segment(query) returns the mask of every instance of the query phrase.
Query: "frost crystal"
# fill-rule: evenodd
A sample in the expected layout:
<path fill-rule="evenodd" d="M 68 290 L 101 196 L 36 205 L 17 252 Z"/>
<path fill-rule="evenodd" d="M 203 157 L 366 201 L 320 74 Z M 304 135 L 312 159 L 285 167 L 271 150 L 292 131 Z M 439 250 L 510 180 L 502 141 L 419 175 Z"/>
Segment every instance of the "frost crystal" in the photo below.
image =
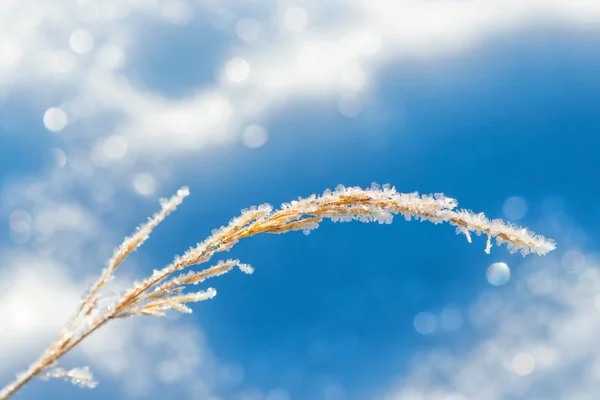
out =
<path fill-rule="evenodd" d="M 95 388 L 98 382 L 94 380 L 93 376 L 88 366 L 79 368 L 74 368 L 68 371 L 61 367 L 53 368 L 47 371 L 40 375 L 40 379 L 47 380 L 53 378 L 68 380 L 73 384 L 83 388 Z"/>
<path fill-rule="evenodd" d="M 491 240 L 491 236 L 488 235 L 487 238 L 486 246 L 485 251 L 486 254 L 490 254 L 492 245 Z"/>
<path fill-rule="evenodd" d="M 254 269 L 251 265 L 242 263 L 238 263 L 238 268 L 243 272 L 247 274 L 252 274 L 254 271 Z"/>

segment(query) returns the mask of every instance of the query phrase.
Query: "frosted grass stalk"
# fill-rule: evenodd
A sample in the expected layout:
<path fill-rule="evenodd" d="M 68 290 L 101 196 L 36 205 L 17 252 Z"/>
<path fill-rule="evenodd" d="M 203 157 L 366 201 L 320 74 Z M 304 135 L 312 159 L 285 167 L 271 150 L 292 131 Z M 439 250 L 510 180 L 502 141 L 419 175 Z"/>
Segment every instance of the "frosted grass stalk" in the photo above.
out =
<path fill-rule="evenodd" d="M 59 359 L 92 333 L 110 320 L 143 315 L 150 316 L 164 316 L 169 309 L 185 313 L 193 312 L 188 304 L 213 298 L 217 294 L 214 288 L 184 294 L 185 289 L 228 272 L 237 266 L 243 273 L 253 273 L 252 267 L 237 260 L 221 261 L 209 268 L 195 270 L 191 268 L 208 262 L 215 254 L 229 250 L 241 239 L 263 233 L 277 234 L 293 231 L 302 231 L 307 235 L 325 219 L 337 222 L 361 221 L 389 224 L 398 213 L 408 221 L 413 218 L 438 224 L 447 223 L 456 227 L 456 232 L 465 235 L 468 241 L 472 241 L 471 233 L 487 236 L 485 251 L 489 255 L 494 237 L 497 245 L 507 244 L 509 252 L 534 253 L 541 256 L 555 249 L 554 241 L 502 220 L 489 220 L 483 213 L 476 214 L 467 210 L 457 210 L 457 201 L 442 194 L 426 195 L 398 193 L 392 186 L 374 184 L 368 189 L 339 186 L 333 191 L 327 190 L 320 196 L 313 195 L 283 204 L 277 211 L 267 204 L 243 210 L 241 215 L 231 220 L 229 224 L 213 231 L 212 235 L 173 260 L 171 264 L 153 272 L 151 276 L 135 284 L 115 299 L 107 299 L 100 293 L 126 257 L 142 245 L 156 226 L 181 203 L 189 193 L 188 188 L 182 188 L 170 200 L 161 200 L 161 210 L 140 227 L 121 244 L 96 282 L 84 297 L 77 311 L 56 339 L 43 354 L 12 382 L 0 391 L 0 400 L 7 399 L 35 376 L 69 379 L 80 386 L 93 387 L 96 383 L 87 367 L 66 370 L 55 366 Z"/>

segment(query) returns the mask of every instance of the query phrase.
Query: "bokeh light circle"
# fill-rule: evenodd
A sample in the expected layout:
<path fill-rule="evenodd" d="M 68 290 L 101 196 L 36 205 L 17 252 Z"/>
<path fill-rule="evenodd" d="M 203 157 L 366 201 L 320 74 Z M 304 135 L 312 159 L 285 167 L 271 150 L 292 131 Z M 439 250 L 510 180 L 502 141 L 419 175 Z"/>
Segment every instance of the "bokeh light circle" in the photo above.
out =
<path fill-rule="evenodd" d="M 46 128 L 51 131 L 56 132 L 63 130 L 66 126 L 68 122 L 68 118 L 66 113 L 60 108 L 56 107 L 51 107 L 46 110 L 43 117 L 43 122 Z"/>
<path fill-rule="evenodd" d="M 434 333 L 437 328 L 437 320 L 434 314 L 427 312 L 421 312 L 414 317 L 413 323 L 414 329 L 419 333 L 423 335 L 429 335 Z"/>
<path fill-rule="evenodd" d="M 507 264 L 502 262 L 492 263 L 488 268 L 487 273 L 487 279 L 489 283 L 495 286 L 501 286 L 505 284 L 509 281 L 510 277 L 510 270 Z"/>

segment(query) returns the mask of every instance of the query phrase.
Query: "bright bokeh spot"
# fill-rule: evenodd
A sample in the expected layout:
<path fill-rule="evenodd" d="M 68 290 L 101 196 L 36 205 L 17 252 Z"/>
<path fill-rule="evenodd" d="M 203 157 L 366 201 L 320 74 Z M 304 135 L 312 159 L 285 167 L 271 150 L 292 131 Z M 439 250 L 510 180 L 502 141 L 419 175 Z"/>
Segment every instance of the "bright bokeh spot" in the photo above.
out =
<path fill-rule="evenodd" d="M 101 65 L 109 69 L 116 69 L 120 68 L 123 64 L 125 57 L 124 51 L 118 46 L 114 45 L 105 45 L 99 50 L 98 55 L 98 59 Z"/>
<path fill-rule="evenodd" d="M 365 85 L 366 81 L 366 75 L 362 68 L 355 65 L 343 69 L 340 73 L 340 80 L 343 86 L 349 90 L 358 91 L 362 89 Z"/>
<path fill-rule="evenodd" d="M 19 232 L 21 232 L 29 230 L 31 226 L 31 216 L 28 212 L 20 210 L 15 210 L 10 214 L 9 219 L 9 223 L 10 229 Z"/>
<path fill-rule="evenodd" d="M 510 277 L 510 270 L 507 264 L 502 262 L 497 262 L 490 265 L 487 271 L 487 279 L 489 283 L 495 286 L 499 286 L 503 285 L 509 281 Z"/>
<path fill-rule="evenodd" d="M 58 148 L 52 148 L 51 151 L 54 164 L 57 168 L 62 168 L 66 165 L 67 161 L 67 159 L 66 155 L 64 151 Z"/>
<path fill-rule="evenodd" d="M 249 64 L 246 60 L 242 58 L 237 57 L 228 61 L 226 65 L 225 72 L 226 77 L 229 81 L 234 83 L 238 83 L 242 82 L 248 78 L 250 72 L 250 68 Z"/>
<path fill-rule="evenodd" d="M 291 400 L 291 396 L 287 390 L 280 388 L 277 388 L 273 389 L 266 395 L 265 400 Z"/>
<path fill-rule="evenodd" d="M 451 394 L 441 398 L 443 400 L 468 400 L 466 397 L 460 394 Z"/>
<path fill-rule="evenodd" d="M 576 249 L 571 249 L 566 251 L 561 258 L 561 266 L 566 272 L 576 273 L 581 271 L 585 268 L 586 258 L 584 254 L 580 250 Z"/>
<path fill-rule="evenodd" d="M 463 320 L 462 314 L 456 309 L 451 307 L 445 307 L 441 312 L 439 320 L 441 329 L 451 332 L 456 331 L 462 326 Z"/>
<path fill-rule="evenodd" d="M 102 11 L 101 7 L 99 3 L 94 1 L 79 1 L 77 5 L 77 14 L 80 20 L 88 22 L 96 21 L 100 16 Z"/>
<path fill-rule="evenodd" d="M 534 273 L 527 278 L 527 286 L 531 293 L 536 294 L 542 294 L 551 292 L 555 286 L 555 282 L 543 271 L 539 271 Z"/>
<path fill-rule="evenodd" d="M 157 182 L 153 175 L 148 173 L 140 173 L 135 176 L 133 180 L 133 187 L 135 191 L 139 194 L 143 196 L 148 196 L 153 194 L 156 190 L 157 186 Z"/>
<path fill-rule="evenodd" d="M 26 242 L 30 238 L 31 234 L 31 230 L 32 220 L 31 216 L 28 212 L 21 210 L 15 210 L 10 214 L 9 218 L 10 238 L 14 243 L 19 244 Z"/>
<path fill-rule="evenodd" d="M 45 111 L 43 118 L 43 122 L 46 128 L 51 131 L 56 132 L 63 130 L 66 126 L 68 122 L 68 118 L 65 112 L 61 108 L 55 107 L 51 107 Z"/>
<path fill-rule="evenodd" d="M 437 327 L 437 320 L 434 314 L 427 312 L 421 312 L 414 317 L 413 323 L 414 329 L 419 333 L 423 335 L 428 335 L 434 333 Z"/>
<path fill-rule="evenodd" d="M 308 22 L 308 16 L 306 12 L 303 8 L 299 7 L 291 7 L 285 11 L 283 20 L 284 26 L 288 29 L 292 31 L 299 31 L 303 30 L 306 26 Z"/>
<path fill-rule="evenodd" d="M 21 14 L 19 20 L 19 24 L 22 28 L 27 29 L 33 29 L 39 26 L 43 22 L 44 16 L 44 9 L 41 5 L 35 4 L 29 4 L 27 8 L 27 12 Z"/>
<path fill-rule="evenodd" d="M 91 33 L 85 30 L 79 29 L 72 32 L 69 39 L 69 45 L 73 52 L 79 54 L 83 54 L 87 53 L 91 51 L 94 45 L 94 39 Z"/>
<path fill-rule="evenodd" d="M 127 142 L 125 138 L 119 135 L 113 135 L 106 139 L 103 146 L 103 151 L 104 155 L 107 159 L 116 160 L 123 158 L 127 152 L 128 147 Z"/>
<path fill-rule="evenodd" d="M 534 352 L 534 358 L 537 364 L 545 366 L 550 366 L 555 365 L 558 360 L 559 356 L 558 352 L 553 348 L 543 345 L 539 345 Z"/>
<path fill-rule="evenodd" d="M 171 384 L 175 383 L 179 381 L 184 377 L 185 371 L 180 364 L 173 360 L 167 360 L 159 363 L 155 368 L 155 376 L 162 382 L 167 384 Z"/>
<path fill-rule="evenodd" d="M 244 144 L 248 147 L 253 148 L 257 148 L 263 146 L 267 142 L 268 138 L 268 134 L 267 130 L 263 127 L 259 125 L 251 125 L 246 127 L 242 133 L 242 140 Z"/>
<path fill-rule="evenodd" d="M 174 24 L 180 25 L 184 25 L 189 22 L 193 15 L 193 11 L 188 2 L 171 0 L 172 1 L 164 1 L 160 6 L 160 12 L 163 18 Z"/>
<path fill-rule="evenodd" d="M 75 69 L 76 65 L 73 54 L 66 50 L 58 50 L 56 51 L 43 51 L 38 54 L 38 67 L 41 72 L 63 75 L 70 73 Z"/>
<path fill-rule="evenodd" d="M 515 221 L 522 219 L 526 215 L 527 211 L 527 205 L 525 200 L 522 197 L 514 196 L 508 198 L 504 203 L 502 210 L 507 219 Z"/>
<path fill-rule="evenodd" d="M 362 110 L 363 105 L 361 100 L 358 96 L 354 95 L 346 95 L 341 98 L 338 103 L 338 108 L 340 113 L 344 116 L 350 118 L 358 116 Z"/>
<path fill-rule="evenodd" d="M 535 368 L 535 360 L 532 354 L 528 353 L 518 353 L 513 357 L 511 365 L 512 369 L 517 375 L 524 376 L 531 374 Z"/>
<path fill-rule="evenodd" d="M 20 62 L 23 55 L 22 47 L 19 42 L 13 39 L 7 38 L 0 38 L 0 72 L 8 70 L 12 70 L 16 68 Z"/>
<path fill-rule="evenodd" d="M 357 38 L 353 42 L 357 45 L 360 52 L 368 56 L 372 56 L 380 52 L 382 45 L 382 41 L 381 37 L 377 33 L 369 31 L 365 31 L 360 33 Z"/>
<path fill-rule="evenodd" d="M 247 42 L 251 42 L 257 39 L 260 33 L 261 27 L 258 21 L 250 18 L 241 18 L 236 25 L 236 33 L 239 38 L 243 41 Z"/>

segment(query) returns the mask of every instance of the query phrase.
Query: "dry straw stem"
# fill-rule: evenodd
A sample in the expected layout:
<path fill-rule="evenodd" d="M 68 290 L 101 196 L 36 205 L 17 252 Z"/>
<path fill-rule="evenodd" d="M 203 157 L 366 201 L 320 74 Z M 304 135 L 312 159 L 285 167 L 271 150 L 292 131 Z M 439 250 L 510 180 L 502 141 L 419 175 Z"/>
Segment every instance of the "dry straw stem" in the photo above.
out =
<path fill-rule="evenodd" d="M 217 253 L 227 251 L 241 239 L 261 233 L 283 233 L 301 229 L 306 235 L 324 219 L 340 222 L 353 221 L 391 223 L 394 214 L 401 214 L 407 219 L 427 220 L 436 224 L 445 222 L 455 226 L 458 233 L 465 234 L 470 243 L 471 233 L 487 235 L 486 253 L 490 252 L 493 236 L 499 246 L 505 242 L 510 252 L 520 251 L 524 255 L 532 252 L 542 256 L 555 248 L 554 242 L 523 228 L 498 220 L 489 220 L 484 215 L 456 209 L 457 201 L 440 194 L 420 196 L 416 193 L 407 194 L 399 193 L 392 187 L 373 184 L 369 189 L 338 186 L 335 191 L 326 190 L 321 196 L 314 195 L 284 204 L 276 211 L 268 204 L 243 210 L 241 215 L 231 220 L 229 224 L 212 232 L 211 236 L 141 282 L 137 282 L 118 299 L 110 299 L 101 293 L 125 258 L 143 244 L 153 229 L 189 195 L 188 188 L 182 188 L 170 199 L 161 201 L 162 208 L 119 247 L 99 278 L 84 297 L 76 312 L 54 342 L 26 371 L 18 375 L 16 380 L 0 391 L 0 400 L 8 398 L 35 376 L 68 378 L 81 386 L 94 387 L 96 383 L 87 367 L 71 369 L 53 368 L 60 358 L 93 332 L 110 320 L 138 315 L 163 316 L 168 309 L 188 313 L 192 311 L 187 304 L 209 299 L 217 295 L 214 288 L 183 294 L 184 289 L 228 272 L 236 267 L 246 273 L 253 273 L 252 267 L 237 260 L 221 261 L 211 267 L 201 270 L 189 269 L 193 266 L 206 263 Z"/>

